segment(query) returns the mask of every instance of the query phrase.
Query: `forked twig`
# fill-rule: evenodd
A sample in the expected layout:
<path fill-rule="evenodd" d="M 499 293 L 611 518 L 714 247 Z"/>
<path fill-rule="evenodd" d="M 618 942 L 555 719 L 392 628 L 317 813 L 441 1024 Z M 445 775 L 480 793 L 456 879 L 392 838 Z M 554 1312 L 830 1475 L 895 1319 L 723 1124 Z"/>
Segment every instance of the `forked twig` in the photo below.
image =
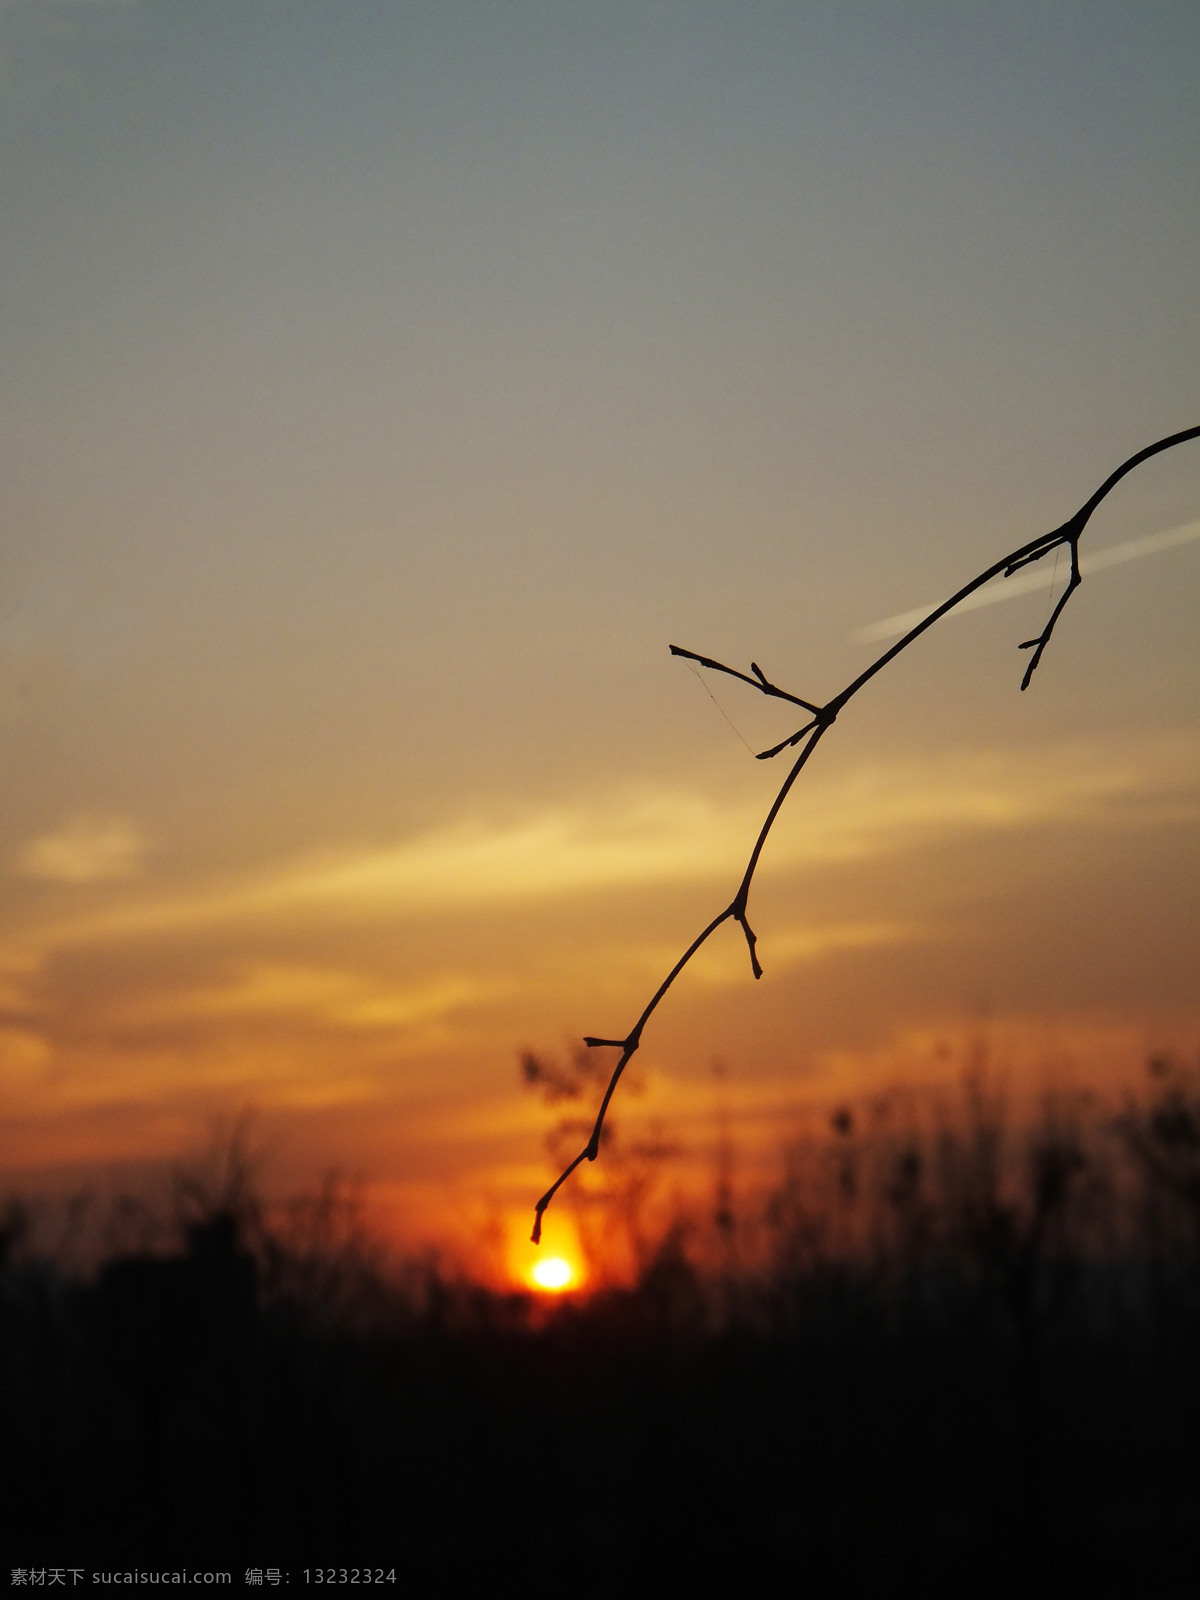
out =
<path fill-rule="evenodd" d="M 537 1202 L 532 1241 L 539 1243 L 543 1214 L 560 1187 L 584 1160 L 595 1161 L 608 1108 L 626 1066 L 639 1047 L 646 1024 L 683 969 L 712 934 L 728 920 L 736 921 L 745 936 L 754 978 L 762 977 L 755 937 L 747 918 L 749 891 L 766 840 L 788 794 L 819 743 L 846 704 L 890 662 L 957 605 L 995 577 L 1008 576 L 1067 544 L 1071 557 L 1070 579 L 1040 635 L 1019 645 L 1032 652 L 1020 685 L 1023 692 L 1029 685 L 1069 599 L 1081 582 L 1078 542 L 1094 510 L 1123 477 L 1144 460 L 1200 435 L 1198 426 L 1154 442 L 1122 463 L 1067 522 L 1008 554 L 967 583 L 910 630 L 838 694 L 822 706 L 791 693 L 772 683 L 754 661 L 749 675 L 713 659 L 672 644 L 670 653 L 737 679 L 768 697 L 784 700 L 811 714 L 796 732 L 773 747 L 759 753 L 757 759 L 765 761 L 802 742 L 801 748 L 778 792 L 759 831 L 738 889 L 730 903 L 699 933 L 670 970 L 625 1038 L 585 1037 L 588 1048 L 612 1047 L 620 1050 L 587 1144 Z"/>

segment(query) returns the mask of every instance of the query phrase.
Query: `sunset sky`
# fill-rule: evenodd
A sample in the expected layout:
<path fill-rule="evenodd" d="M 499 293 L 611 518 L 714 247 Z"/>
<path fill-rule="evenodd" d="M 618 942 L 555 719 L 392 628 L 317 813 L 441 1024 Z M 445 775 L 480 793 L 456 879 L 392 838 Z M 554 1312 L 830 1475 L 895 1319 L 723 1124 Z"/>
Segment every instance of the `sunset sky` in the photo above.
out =
<path fill-rule="evenodd" d="M 218 1120 L 252 1109 L 278 1185 L 306 1184 L 331 1165 L 362 1178 L 405 1238 L 523 1235 L 550 1173 L 542 1141 L 553 1114 L 520 1088 L 519 1050 L 564 1057 L 583 1033 L 623 1034 L 679 952 L 730 896 L 784 768 L 748 754 L 794 729 L 786 713 L 667 654 L 673 641 L 823 701 L 870 663 L 878 624 L 939 600 L 995 558 L 1063 521 L 1123 458 L 1200 417 L 1200 11 L 1187 4 L 869 4 L 589 0 L 6 0 L 0 7 L 0 871 L 0 1160 L 9 1189 L 75 1184 L 188 1156 Z M 629 1130 L 659 1119 L 695 1155 L 713 1140 L 716 1060 L 745 1171 L 768 1163 L 805 1105 L 955 1071 L 972 1039 L 1028 1081 L 1118 1083 L 1152 1049 L 1200 1046 L 1200 538 L 1200 444 L 1187 444 L 1135 471 L 1094 517 L 1083 548 L 1131 555 L 1094 565 L 1026 694 L 1018 645 L 1042 626 L 1048 587 L 945 621 L 848 708 L 791 798 L 763 859 L 751 909 L 766 975 L 755 985 L 737 929 L 724 930 L 663 1004 L 637 1060 L 645 1091 L 615 1105 Z"/>

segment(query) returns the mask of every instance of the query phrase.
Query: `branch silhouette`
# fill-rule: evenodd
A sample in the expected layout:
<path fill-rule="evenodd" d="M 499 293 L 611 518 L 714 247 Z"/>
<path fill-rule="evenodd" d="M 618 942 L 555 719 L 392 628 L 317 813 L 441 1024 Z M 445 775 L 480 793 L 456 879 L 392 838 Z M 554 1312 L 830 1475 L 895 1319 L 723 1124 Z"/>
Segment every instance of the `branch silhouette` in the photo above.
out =
<path fill-rule="evenodd" d="M 540 1242 L 543 1215 L 558 1190 L 584 1160 L 596 1160 L 608 1107 L 628 1063 L 639 1048 L 645 1027 L 676 979 L 713 933 L 729 920 L 738 924 L 746 941 L 753 976 L 760 979 L 763 970 L 757 956 L 757 940 L 747 917 L 749 892 L 766 840 L 790 791 L 822 739 L 847 703 L 895 658 L 970 595 L 997 576 L 1007 577 L 1065 545 L 1070 548 L 1071 568 L 1068 583 L 1040 634 L 1021 643 L 1019 649 L 1032 651 L 1019 687 L 1027 690 L 1067 604 L 1082 582 L 1079 564 L 1079 540 L 1093 512 L 1117 484 L 1140 463 L 1183 442 L 1200 437 L 1200 427 L 1193 427 L 1159 440 L 1134 454 L 1117 467 L 1071 518 L 1056 529 L 1038 537 L 1001 558 L 963 586 L 903 636 L 839 693 L 822 706 L 791 693 L 770 681 L 756 662 L 750 663 L 750 674 L 676 645 L 670 645 L 671 654 L 737 679 L 768 697 L 783 700 L 811 714 L 796 732 L 756 757 L 768 761 L 789 748 L 801 747 L 761 826 L 735 896 L 692 941 L 657 988 L 630 1031 L 622 1038 L 586 1036 L 583 1043 L 590 1048 L 613 1048 L 620 1051 L 599 1108 L 589 1140 L 536 1204 L 532 1242 Z"/>

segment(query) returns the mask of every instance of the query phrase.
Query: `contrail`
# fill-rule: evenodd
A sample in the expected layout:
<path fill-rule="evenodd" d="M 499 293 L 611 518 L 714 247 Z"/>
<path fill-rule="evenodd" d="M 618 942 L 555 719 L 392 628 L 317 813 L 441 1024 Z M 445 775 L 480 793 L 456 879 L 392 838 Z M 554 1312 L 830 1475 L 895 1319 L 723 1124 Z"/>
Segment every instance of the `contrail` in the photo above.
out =
<path fill-rule="evenodd" d="M 1121 543 L 1098 551 L 1081 553 L 1079 563 L 1082 575 L 1135 560 L 1200 539 L 1200 520 L 1176 528 Z M 1009 578 L 1001 578 L 968 596 L 955 608 L 956 614 L 999 603 L 1033 591 L 1049 588 L 1054 580 L 1054 567 L 1040 564 Z M 855 630 L 850 636 L 854 642 L 870 643 L 900 636 L 929 616 L 938 607 L 929 604 Z"/>

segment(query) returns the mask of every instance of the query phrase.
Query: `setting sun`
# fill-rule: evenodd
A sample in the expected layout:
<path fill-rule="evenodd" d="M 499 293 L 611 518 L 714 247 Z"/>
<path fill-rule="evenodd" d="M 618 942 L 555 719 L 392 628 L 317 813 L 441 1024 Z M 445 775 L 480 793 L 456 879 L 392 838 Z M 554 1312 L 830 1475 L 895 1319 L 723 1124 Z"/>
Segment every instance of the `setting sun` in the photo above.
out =
<path fill-rule="evenodd" d="M 550 1292 L 560 1292 L 570 1286 L 575 1276 L 570 1264 L 560 1256 L 553 1256 L 538 1262 L 533 1269 L 531 1276 L 537 1287 Z"/>

